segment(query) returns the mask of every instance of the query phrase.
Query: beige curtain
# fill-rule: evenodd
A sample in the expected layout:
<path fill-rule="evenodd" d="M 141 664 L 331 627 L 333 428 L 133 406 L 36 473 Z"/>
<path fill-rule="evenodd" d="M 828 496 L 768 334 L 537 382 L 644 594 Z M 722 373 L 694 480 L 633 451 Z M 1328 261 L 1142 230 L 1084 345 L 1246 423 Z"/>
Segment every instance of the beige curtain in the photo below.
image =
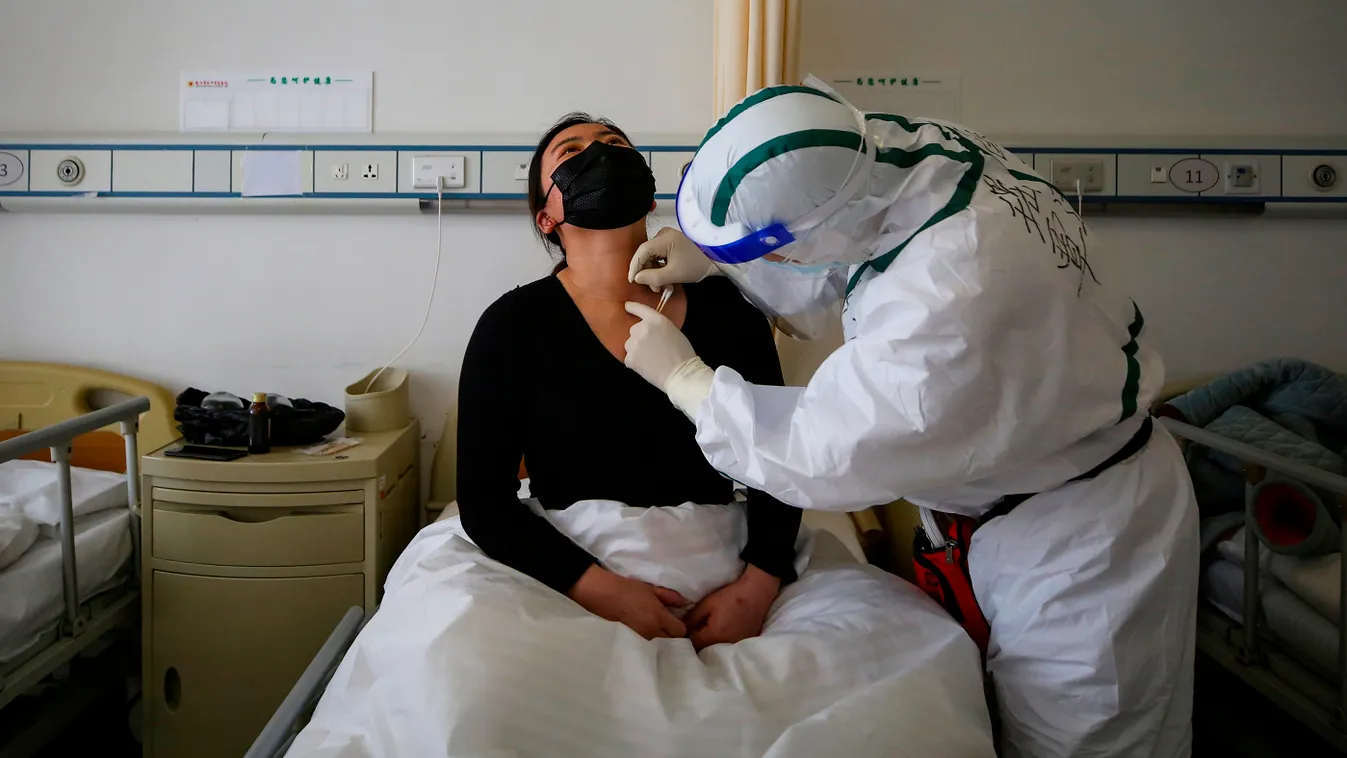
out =
<path fill-rule="evenodd" d="M 795 84 L 799 82 L 797 67 L 800 30 L 800 5 L 803 0 L 715 0 L 714 15 L 714 117 L 719 118 L 740 99 L 764 87 L 782 84 Z"/>

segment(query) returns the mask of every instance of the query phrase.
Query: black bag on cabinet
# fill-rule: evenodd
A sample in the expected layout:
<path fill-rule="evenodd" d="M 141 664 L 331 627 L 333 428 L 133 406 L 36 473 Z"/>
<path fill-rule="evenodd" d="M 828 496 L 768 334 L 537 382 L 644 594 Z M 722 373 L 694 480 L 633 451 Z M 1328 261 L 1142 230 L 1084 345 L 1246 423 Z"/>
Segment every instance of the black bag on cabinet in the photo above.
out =
<path fill-rule="evenodd" d="M 210 394 L 195 388 L 188 388 L 177 397 L 174 417 L 186 443 L 222 446 L 246 446 L 248 442 L 249 412 L 246 405 L 243 409 L 202 407 L 202 401 Z M 345 412 L 325 403 L 293 398 L 290 406 L 278 405 L 271 408 L 270 441 L 273 446 L 313 445 L 335 430 L 344 420 Z"/>

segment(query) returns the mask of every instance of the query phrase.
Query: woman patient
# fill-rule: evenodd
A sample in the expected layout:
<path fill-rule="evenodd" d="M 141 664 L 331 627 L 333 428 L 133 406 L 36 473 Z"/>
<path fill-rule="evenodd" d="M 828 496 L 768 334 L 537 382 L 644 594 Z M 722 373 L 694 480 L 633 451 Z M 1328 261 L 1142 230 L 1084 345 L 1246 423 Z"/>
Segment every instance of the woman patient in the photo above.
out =
<path fill-rule="evenodd" d="M 341 661 L 312 718 L 287 755 L 310 758 L 418 756 L 592 758 L 735 756 L 773 758 L 918 755 L 991 756 L 993 751 L 976 646 L 956 623 L 916 588 L 856 560 L 831 535 L 800 529 L 801 512 L 753 490 L 735 503 L 731 483 L 709 467 L 695 442 L 695 428 L 660 392 L 623 364 L 624 344 L 633 321 L 622 305 L 629 299 L 657 306 L 656 293 L 627 284 L 628 261 L 646 235 L 645 218 L 653 206 L 653 178 L 643 158 L 617 126 L 576 113 L 545 134 L 530 166 L 529 199 L 537 232 L 563 259 L 554 274 L 503 295 L 483 313 L 467 348 L 460 381 L 457 472 L 459 513 L 422 529 L 389 572 L 382 603 Z M 781 383 L 780 367 L 767 321 L 726 280 L 714 279 L 674 290 L 664 309 L 710 365 L 729 365 L 755 383 Z M 522 460 L 530 478 L 530 501 L 517 499 Z"/>
<path fill-rule="evenodd" d="M 740 556 L 747 566 L 736 580 L 701 599 L 681 621 L 675 614 L 691 604 L 677 592 L 616 574 L 518 499 L 520 459 L 526 460 L 531 494 L 545 510 L 565 509 L 578 501 L 600 499 L 639 507 L 732 503 L 734 484 L 709 466 L 696 443 L 694 426 L 665 396 L 623 365 L 625 340 L 636 319 L 623 309 L 628 299 L 657 306 L 661 295 L 628 281 L 628 266 L 635 248 L 647 239 L 646 216 L 653 208 L 654 180 L 644 158 L 615 124 L 578 113 L 566 116 L 544 135 L 535 151 L 528 175 L 529 202 L 538 235 L 561 261 L 553 274 L 501 296 L 481 317 L 466 350 L 459 388 L 458 502 L 465 531 L 486 554 L 567 595 L 595 615 L 625 624 L 646 638 L 689 636 L 697 648 L 758 635 L 781 585 L 794 580 L 795 543 L 802 512 L 756 490 L 747 492 L 747 543 Z M 782 376 L 770 326 L 727 280 L 715 279 L 675 288 L 664 309 L 711 366 L 729 365 L 754 382 L 781 385 Z"/>

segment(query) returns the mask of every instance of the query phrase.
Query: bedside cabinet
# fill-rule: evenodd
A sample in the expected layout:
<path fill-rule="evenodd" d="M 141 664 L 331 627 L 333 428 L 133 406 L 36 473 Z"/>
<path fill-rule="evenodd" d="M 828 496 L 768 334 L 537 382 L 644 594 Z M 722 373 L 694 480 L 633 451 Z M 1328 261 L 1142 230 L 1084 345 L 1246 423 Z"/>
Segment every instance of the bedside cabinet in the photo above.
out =
<path fill-rule="evenodd" d="M 379 602 L 386 573 L 419 526 L 419 428 L 414 422 L 403 430 L 359 435 L 362 444 L 331 456 L 306 456 L 285 448 L 225 463 L 166 457 L 161 450 L 143 458 L 142 555 L 144 754 L 152 758 L 241 757 L 347 609 L 356 605 L 371 613 Z"/>

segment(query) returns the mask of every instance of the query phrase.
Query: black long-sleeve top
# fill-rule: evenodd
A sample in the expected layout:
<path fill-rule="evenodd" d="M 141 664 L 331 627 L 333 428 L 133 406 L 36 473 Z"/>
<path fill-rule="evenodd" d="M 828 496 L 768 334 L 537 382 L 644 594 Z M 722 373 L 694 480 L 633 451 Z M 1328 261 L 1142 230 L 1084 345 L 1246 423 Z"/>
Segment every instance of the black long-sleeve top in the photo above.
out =
<path fill-rule="evenodd" d="M 483 313 L 467 346 L 459 385 L 457 491 L 463 528 L 487 555 L 566 593 L 595 559 L 516 499 L 521 458 L 530 478 L 530 492 L 547 509 L 563 509 L 582 499 L 609 499 L 644 508 L 685 503 L 722 504 L 733 502 L 733 483 L 710 467 L 695 440 L 695 427 L 662 393 L 624 365 L 603 346 L 555 275 L 505 293 Z M 703 361 L 712 367 L 730 366 L 754 384 L 779 385 L 784 381 L 769 325 L 727 280 L 714 278 L 687 286 L 687 312 L 682 330 Z M 793 581 L 794 543 L 803 512 L 758 491 L 747 491 L 748 538 L 742 559 L 785 581 Z"/>

